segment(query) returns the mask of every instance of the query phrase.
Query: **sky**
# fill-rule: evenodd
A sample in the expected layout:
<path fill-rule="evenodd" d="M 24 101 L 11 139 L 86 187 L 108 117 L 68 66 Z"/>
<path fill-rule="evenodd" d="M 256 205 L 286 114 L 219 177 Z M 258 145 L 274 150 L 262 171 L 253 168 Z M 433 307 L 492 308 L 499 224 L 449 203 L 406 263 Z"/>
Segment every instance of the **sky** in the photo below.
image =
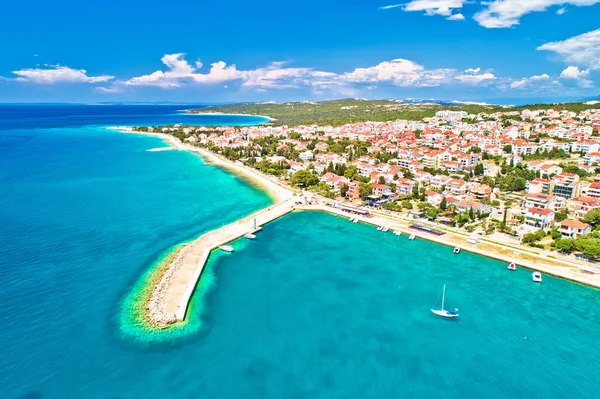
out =
<path fill-rule="evenodd" d="M 600 92 L 600 0 L 304 0 L 300 2 L 262 1 L 165 1 L 145 0 L 87 2 L 68 0 L 44 1 L 3 3 L 3 18 L 0 33 L 0 102 L 16 103 L 23 102 L 178 102 L 201 103 L 321 100 L 353 97 L 373 99 L 392 98 L 431 98 L 442 100 L 511 103 L 596 98 Z"/>

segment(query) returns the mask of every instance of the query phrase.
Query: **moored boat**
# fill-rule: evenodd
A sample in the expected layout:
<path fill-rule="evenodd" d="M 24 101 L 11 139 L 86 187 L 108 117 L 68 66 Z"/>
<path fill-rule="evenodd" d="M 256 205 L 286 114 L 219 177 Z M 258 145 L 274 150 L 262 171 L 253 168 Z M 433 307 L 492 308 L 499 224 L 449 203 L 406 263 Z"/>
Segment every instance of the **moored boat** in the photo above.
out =
<path fill-rule="evenodd" d="M 234 250 L 235 249 L 231 246 L 229 245 L 222 245 L 218 248 L 226 252 L 233 252 Z"/>
<path fill-rule="evenodd" d="M 508 269 L 513 271 L 516 270 L 516 264 L 513 262 L 509 264 Z"/>
<path fill-rule="evenodd" d="M 245 238 L 250 239 L 255 239 L 256 237 L 257 236 L 251 233 L 246 233 L 244 236 Z"/>
<path fill-rule="evenodd" d="M 458 254 L 460 253 L 460 249 L 459 247 L 455 247 L 453 251 L 454 254 Z"/>
<path fill-rule="evenodd" d="M 532 273 L 532 278 L 534 282 L 541 283 L 542 281 L 542 274 L 540 272 L 536 271 Z"/>

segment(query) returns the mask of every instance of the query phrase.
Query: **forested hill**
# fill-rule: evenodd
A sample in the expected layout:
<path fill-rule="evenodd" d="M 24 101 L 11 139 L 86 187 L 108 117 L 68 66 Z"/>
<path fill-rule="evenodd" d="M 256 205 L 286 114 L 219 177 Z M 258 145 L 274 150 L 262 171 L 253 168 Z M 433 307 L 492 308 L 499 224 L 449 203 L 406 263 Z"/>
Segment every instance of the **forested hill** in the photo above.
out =
<path fill-rule="evenodd" d="M 501 111 L 519 111 L 525 109 L 546 109 L 555 108 L 572 110 L 576 112 L 595 107 L 581 103 L 539 104 L 515 107 L 510 107 L 494 105 L 475 105 L 471 104 L 457 105 L 419 104 L 405 104 L 389 100 L 375 100 L 345 99 L 340 100 L 317 102 L 256 103 L 246 103 L 207 107 L 188 110 L 193 113 L 217 113 L 259 115 L 268 116 L 275 119 L 272 123 L 276 125 L 285 125 L 292 126 L 316 124 L 337 126 L 349 123 L 367 121 L 387 121 L 399 119 L 414 120 L 420 120 L 425 117 L 434 116 L 435 112 L 442 109 L 457 110 L 462 110 L 470 114 L 476 114 L 482 112 L 491 113 Z"/>

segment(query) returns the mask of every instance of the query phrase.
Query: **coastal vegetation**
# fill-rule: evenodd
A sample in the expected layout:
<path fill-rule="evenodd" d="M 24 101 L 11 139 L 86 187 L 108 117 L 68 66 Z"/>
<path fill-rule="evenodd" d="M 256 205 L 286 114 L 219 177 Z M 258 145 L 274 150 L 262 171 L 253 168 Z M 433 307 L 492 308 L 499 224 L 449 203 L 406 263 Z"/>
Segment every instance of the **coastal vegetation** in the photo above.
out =
<path fill-rule="evenodd" d="M 383 122 L 400 119 L 411 120 L 420 120 L 424 118 L 433 117 L 437 111 L 443 110 L 464 111 L 470 114 L 521 111 L 526 109 L 535 110 L 545 110 L 559 107 L 564 110 L 578 112 L 588 109 L 589 105 L 582 103 L 536 104 L 515 107 L 509 106 L 478 104 L 469 104 L 447 105 L 430 103 L 418 104 L 410 104 L 392 100 L 341 99 L 341 100 L 315 102 L 257 103 L 247 103 L 212 106 L 188 110 L 192 113 L 216 113 L 254 115 L 264 115 L 273 118 L 272 124 L 277 125 L 297 126 L 302 125 L 323 125 L 339 126 L 344 124 L 371 121 Z M 505 116 L 504 123 L 509 124 L 514 120 L 518 120 L 519 116 Z"/>

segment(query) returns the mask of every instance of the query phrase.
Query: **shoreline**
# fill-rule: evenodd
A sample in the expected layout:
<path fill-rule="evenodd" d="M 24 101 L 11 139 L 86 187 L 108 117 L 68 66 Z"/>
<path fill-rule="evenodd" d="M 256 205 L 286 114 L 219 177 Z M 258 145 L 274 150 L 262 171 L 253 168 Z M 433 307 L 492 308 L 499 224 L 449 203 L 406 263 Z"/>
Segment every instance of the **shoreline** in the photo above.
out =
<path fill-rule="evenodd" d="M 452 248 L 458 247 L 465 251 L 492 259 L 509 263 L 515 262 L 517 266 L 540 272 L 600 290 L 600 275 L 583 273 L 580 265 L 564 260 L 553 258 L 520 248 L 515 248 L 480 237 L 479 243 L 474 245 L 467 242 L 467 236 L 447 230 L 443 236 L 436 236 L 409 228 L 409 221 L 376 213 L 369 218 L 359 217 L 360 222 L 367 223 L 376 226 L 382 225 L 394 230 L 399 230 L 406 234 L 413 234 L 417 237 Z M 208 165 L 215 165 L 246 179 L 253 185 L 262 190 L 273 199 L 274 203 L 269 207 L 254 213 L 260 213 L 293 198 L 295 194 L 292 188 L 247 166 L 226 159 L 205 149 L 184 143 L 174 136 L 163 133 L 133 131 L 132 127 L 112 127 L 124 133 L 150 135 L 162 139 L 175 149 L 180 149 L 199 154 Z M 145 322 L 145 327 L 154 330 L 164 330 L 170 327 L 176 328 L 184 324 L 188 317 L 175 321 L 164 323 L 152 318 L 152 308 L 161 307 L 160 299 L 155 296 L 156 291 L 164 290 L 171 280 L 167 277 L 172 276 L 181 263 L 176 260 L 186 256 L 191 247 L 211 232 L 207 232 L 192 240 L 179 244 L 169 256 L 173 259 L 160 273 L 154 281 L 158 281 L 152 289 L 151 299 L 144 304 L 145 317 L 141 317 Z M 318 200 L 318 205 L 308 205 L 292 206 L 293 210 L 323 211 L 333 215 L 347 218 L 353 216 L 324 203 L 333 201 L 314 194 L 305 195 Z M 214 248 L 204 251 L 201 260 L 203 264 L 194 274 L 194 281 L 188 281 L 187 289 L 189 297 L 186 303 L 188 307 L 195 287 L 200 283 L 203 265 L 207 262 Z M 233 223 L 240 223 L 245 217 Z"/>
<path fill-rule="evenodd" d="M 478 244 L 471 244 L 467 242 L 468 236 L 463 236 L 456 233 L 445 231 L 444 235 L 438 236 L 410 228 L 410 222 L 402 220 L 379 216 L 373 216 L 369 218 L 359 217 L 359 222 L 371 225 L 388 227 L 391 231 L 398 230 L 407 235 L 413 234 L 418 238 L 448 247 L 450 256 L 453 248 L 458 247 L 463 251 L 506 263 L 507 267 L 512 261 L 519 267 L 534 271 L 536 271 L 595 289 L 600 289 L 600 275 L 588 274 L 583 274 L 577 264 L 567 264 L 564 260 L 548 258 L 540 254 L 529 252 L 519 248 L 507 248 L 500 244 L 487 241 L 481 236 Z M 298 210 L 320 211 L 344 218 L 357 217 L 356 215 L 345 213 L 335 208 L 327 206 L 298 206 Z"/>
<path fill-rule="evenodd" d="M 184 143 L 174 136 L 164 133 L 133 131 L 132 127 L 124 126 L 116 126 L 107 128 L 128 134 L 137 134 L 157 137 L 162 139 L 174 149 L 183 150 L 199 154 L 204 161 L 205 165 L 214 165 L 231 172 L 244 179 L 256 187 L 263 190 L 274 202 L 286 200 L 292 196 L 292 190 L 274 181 L 270 178 L 255 170 L 241 164 L 235 163 L 205 149 Z"/>

